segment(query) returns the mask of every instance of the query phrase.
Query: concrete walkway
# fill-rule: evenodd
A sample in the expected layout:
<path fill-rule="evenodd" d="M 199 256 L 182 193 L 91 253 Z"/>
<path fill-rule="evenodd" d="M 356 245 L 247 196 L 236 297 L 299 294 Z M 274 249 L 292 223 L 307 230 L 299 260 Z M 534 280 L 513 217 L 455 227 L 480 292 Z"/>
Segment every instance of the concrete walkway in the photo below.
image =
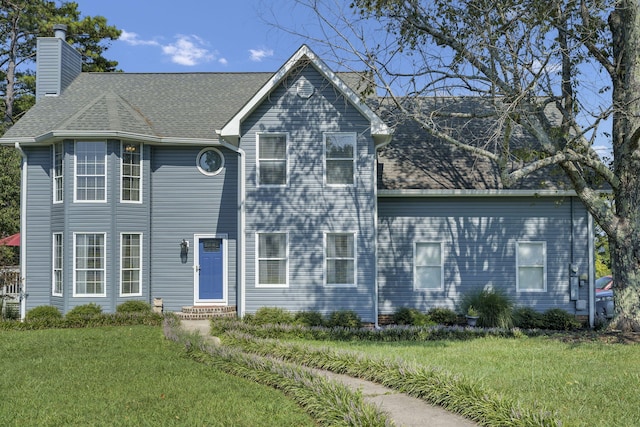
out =
<path fill-rule="evenodd" d="M 430 426 L 435 427 L 467 427 L 478 426 L 473 422 L 436 406 L 431 405 L 424 401 L 398 392 L 375 383 L 327 371 L 313 369 L 317 373 L 342 383 L 356 390 L 361 390 L 364 400 L 375 405 L 388 414 L 397 426 L 412 427 Z M 209 320 L 181 320 L 182 328 L 189 331 L 196 331 L 205 336 L 209 336 Z"/>

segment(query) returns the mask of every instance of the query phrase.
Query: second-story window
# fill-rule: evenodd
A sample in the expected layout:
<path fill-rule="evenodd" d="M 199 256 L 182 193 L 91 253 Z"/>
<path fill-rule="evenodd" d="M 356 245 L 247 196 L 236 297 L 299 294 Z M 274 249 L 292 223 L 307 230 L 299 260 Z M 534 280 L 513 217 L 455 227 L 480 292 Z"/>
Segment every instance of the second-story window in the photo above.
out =
<path fill-rule="evenodd" d="M 324 134 L 325 158 L 325 181 L 327 185 L 354 185 L 355 158 L 356 148 L 356 134 L 352 132 L 343 133 L 335 132 L 328 132 Z"/>
<path fill-rule="evenodd" d="M 75 145 L 75 200 L 80 202 L 93 201 L 106 201 L 106 144 L 104 141 L 90 142 L 84 142 L 78 141 Z"/>
<path fill-rule="evenodd" d="M 53 145 L 53 159 L 54 163 L 53 172 L 53 202 L 58 203 L 63 202 L 63 187 L 64 159 L 63 144 L 64 143 L 60 142 Z"/>
<path fill-rule="evenodd" d="M 287 138 L 286 134 L 257 134 L 257 164 L 258 185 L 263 186 L 285 186 L 287 182 Z"/>
<path fill-rule="evenodd" d="M 141 202 L 141 144 L 137 143 L 123 143 L 121 149 L 121 200 L 124 202 Z"/>

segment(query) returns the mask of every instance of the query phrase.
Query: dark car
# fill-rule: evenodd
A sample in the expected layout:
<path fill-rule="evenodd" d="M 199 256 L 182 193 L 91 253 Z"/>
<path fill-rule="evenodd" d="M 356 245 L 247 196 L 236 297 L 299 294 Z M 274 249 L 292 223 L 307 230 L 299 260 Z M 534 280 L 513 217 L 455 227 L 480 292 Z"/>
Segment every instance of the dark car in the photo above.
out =
<path fill-rule="evenodd" d="M 604 276 L 596 280 L 595 285 L 595 303 L 596 317 L 603 319 L 610 319 L 613 317 L 614 309 L 614 303 L 613 298 L 614 292 L 612 288 L 613 286 L 613 280 L 612 276 Z"/>
<path fill-rule="evenodd" d="M 598 278 L 595 283 L 596 293 L 606 290 L 610 290 L 612 288 L 613 284 L 613 280 L 612 276 L 605 276 Z"/>

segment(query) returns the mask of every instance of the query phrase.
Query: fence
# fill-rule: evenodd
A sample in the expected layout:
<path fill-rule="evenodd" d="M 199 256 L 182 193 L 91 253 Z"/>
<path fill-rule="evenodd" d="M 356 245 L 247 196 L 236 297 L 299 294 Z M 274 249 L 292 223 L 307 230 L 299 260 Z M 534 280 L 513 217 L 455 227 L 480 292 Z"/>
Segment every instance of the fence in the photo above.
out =
<path fill-rule="evenodd" d="M 21 287 L 20 272 L 18 267 L 9 266 L 11 267 L 0 267 L 0 293 L 7 295 L 16 296 L 16 297 L 20 295 Z"/>

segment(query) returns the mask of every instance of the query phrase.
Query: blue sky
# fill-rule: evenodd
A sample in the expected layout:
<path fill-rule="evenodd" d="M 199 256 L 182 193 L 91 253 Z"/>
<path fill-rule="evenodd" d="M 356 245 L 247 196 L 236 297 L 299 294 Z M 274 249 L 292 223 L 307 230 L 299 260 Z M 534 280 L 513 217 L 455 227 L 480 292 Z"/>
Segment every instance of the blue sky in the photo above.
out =
<path fill-rule="evenodd" d="M 233 72 L 276 71 L 303 43 L 307 43 L 333 68 L 332 58 L 324 56 L 323 47 L 316 45 L 291 32 L 309 35 L 320 34 L 317 22 L 310 10 L 299 5 L 292 0 L 75 0 L 83 17 L 101 15 L 107 18 L 107 22 L 123 31 L 120 39 L 113 42 L 104 57 L 118 61 L 118 68 L 126 72 Z M 609 138 L 599 137 L 596 143 L 598 151 L 604 154 L 610 149 Z M 345 1 L 345 7 L 350 3 Z"/>
<path fill-rule="evenodd" d="M 290 28 L 303 28 L 306 22 L 311 28 L 313 20 L 309 12 L 299 7 L 293 7 L 294 2 L 285 0 L 103 0 L 75 0 L 79 5 L 78 9 L 83 16 L 105 16 L 108 23 L 123 31 L 121 38 L 112 43 L 105 57 L 119 62 L 119 68 L 126 72 L 209 72 L 232 71 L 275 71 L 305 42 L 299 37 L 289 34 L 275 27 L 276 19 L 280 26 Z"/>

